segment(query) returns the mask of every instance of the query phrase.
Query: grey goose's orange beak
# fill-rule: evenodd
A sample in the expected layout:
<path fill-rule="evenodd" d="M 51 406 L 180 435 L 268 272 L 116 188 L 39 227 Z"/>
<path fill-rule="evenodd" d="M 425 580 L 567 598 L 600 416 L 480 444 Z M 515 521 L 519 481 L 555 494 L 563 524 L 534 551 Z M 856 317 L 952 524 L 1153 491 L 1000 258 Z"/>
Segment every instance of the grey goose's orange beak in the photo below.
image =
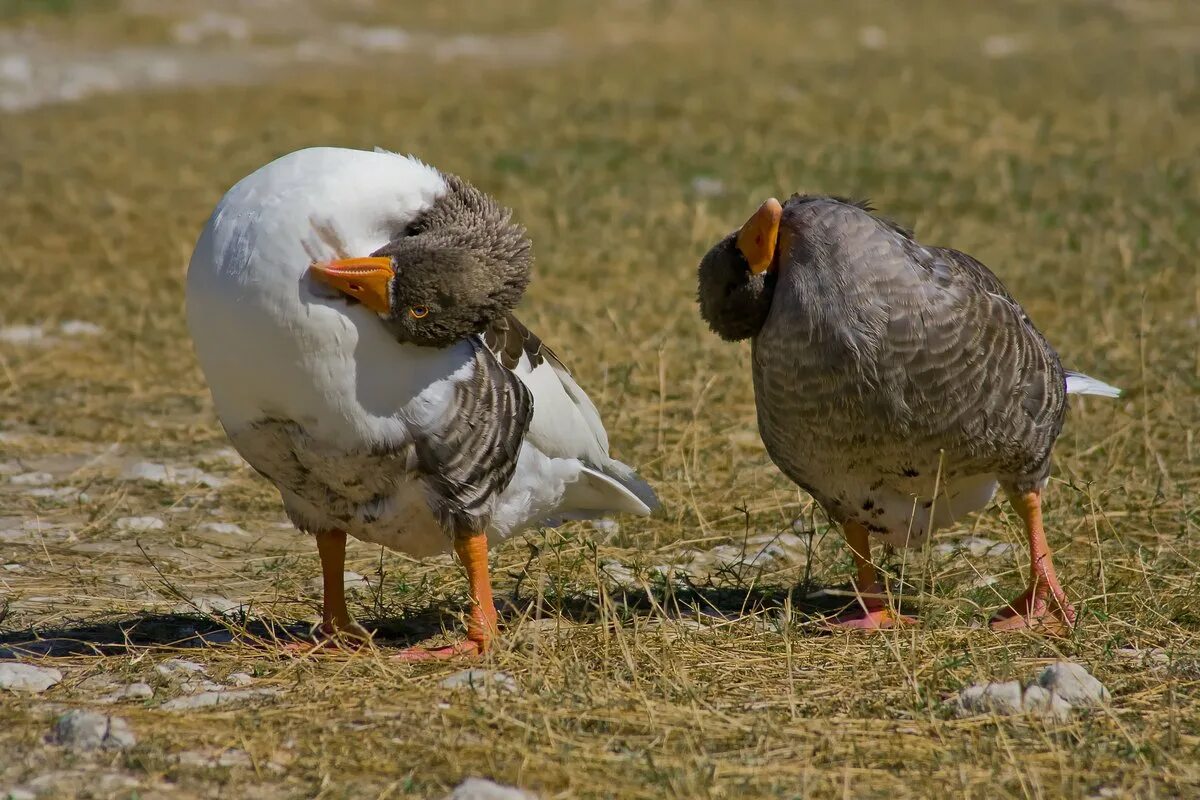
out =
<path fill-rule="evenodd" d="M 390 313 L 389 284 L 394 274 L 390 257 L 364 257 L 357 258 L 340 259 L 312 264 L 309 269 L 310 274 L 319 281 L 359 301 L 368 308 L 380 314 Z"/>
<path fill-rule="evenodd" d="M 746 222 L 739 231 L 736 242 L 738 249 L 746 259 L 750 267 L 751 274 L 757 275 L 770 269 L 773 265 L 783 210 L 779 201 L 775 198 L 768 198 Z"/>

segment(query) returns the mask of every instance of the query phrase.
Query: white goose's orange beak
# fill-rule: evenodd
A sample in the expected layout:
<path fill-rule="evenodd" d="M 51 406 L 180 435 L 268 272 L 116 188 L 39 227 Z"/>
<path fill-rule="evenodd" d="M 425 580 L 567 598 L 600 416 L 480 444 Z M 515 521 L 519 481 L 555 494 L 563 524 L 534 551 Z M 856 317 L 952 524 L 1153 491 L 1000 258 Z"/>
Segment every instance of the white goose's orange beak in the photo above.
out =
<path fill-rule="evenodd" d="M 312 264 L 308 270 L 314 278 L 359 301 L 368 308 L 380 314 L 388 314 L 390 310 L 389 284 L 394 274 L 390 257 L 361 257 L 335 260 Z"/>
<path fill-rule="evenodd" d="M 749 263 L 751 274 L 757 275 L 771 268 L 773 264 L 783 210 L 779 201 L 774 198 L 768 198 L 740 229 L 736 242 L 738 248 Z"/>

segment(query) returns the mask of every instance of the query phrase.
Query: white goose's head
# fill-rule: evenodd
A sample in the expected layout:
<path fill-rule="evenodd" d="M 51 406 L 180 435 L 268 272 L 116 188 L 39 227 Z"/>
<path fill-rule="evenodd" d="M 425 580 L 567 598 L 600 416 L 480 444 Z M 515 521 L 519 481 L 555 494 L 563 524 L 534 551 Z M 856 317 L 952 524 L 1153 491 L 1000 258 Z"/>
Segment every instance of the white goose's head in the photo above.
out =
<path fill-rule="evenodd" d="M 523 228 L 511 220 L 512 212 L 459 177 L 442 173 L 448 189 L 412 219 L 401 233 L 367 257 L 339 259 L 312 264 L 308 271 L 314 278 L 373 310 L 399 341 L 423 346 L 446 347 L 484 330 L 491 322 L 512 310 L 521 298 L 531 276 L 532 248 Z"/>

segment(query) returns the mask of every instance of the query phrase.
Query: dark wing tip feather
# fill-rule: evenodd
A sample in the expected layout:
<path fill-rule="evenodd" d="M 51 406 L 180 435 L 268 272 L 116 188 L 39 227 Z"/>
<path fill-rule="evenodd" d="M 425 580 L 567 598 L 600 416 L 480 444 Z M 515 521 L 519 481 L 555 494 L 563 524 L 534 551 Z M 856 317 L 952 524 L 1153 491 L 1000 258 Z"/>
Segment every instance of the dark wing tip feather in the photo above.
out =
<path fill-rule="evenodd" d="M 523 352 L 529 360 L 531 368 L 535 368 L 545 361 L 549 361 L 563 372 L 571 374 L 561 360 L 546 344 L 514 315 L 509 313 L 493 321 L 484 331 L 484 343 L 506 369 L 512 370 L 516 368 Z"/>

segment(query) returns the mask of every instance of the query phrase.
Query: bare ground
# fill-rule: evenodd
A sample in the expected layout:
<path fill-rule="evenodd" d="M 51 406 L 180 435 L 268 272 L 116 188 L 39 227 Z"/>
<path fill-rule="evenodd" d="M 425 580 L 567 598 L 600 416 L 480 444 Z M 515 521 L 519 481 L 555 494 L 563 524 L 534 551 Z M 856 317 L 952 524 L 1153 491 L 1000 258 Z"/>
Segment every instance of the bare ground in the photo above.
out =
<path fill-rule="evenodd" d="M 346 5 L 263 0 L 252 4 L 0 4 L 0 330 L 0 649 L 24 662 L 59 669 L 63 681 L 41 694 L 0 693 L 0 790 L 50 797 L 439 797 L 470 774 L 529 788 L 544 797 L 1185 797 L 1200 794 L 1200 569 L 1197 446 L 1200 376 L 1198 13 L 1185 3 L 621 3 L 595 8 L 545 3 Z M 657 484 L 665 509 L 654 518 L 529 533 L 495 552 L 495 575 L 507 622 L 504 646 L 481 666 L 511 675 L 513 691 L 444 688 L 456 665 L 407 667 L 387 661 L 388 649 L 457 629 L 466 583 L 450 559 L 419 562 L 357 544 L 347 567 L 363 577 L 355 611 L 379 629 L 377 649 L 352 655 L 281 656 L 275 640 L 303 634 L 319 606 L 315 548 L 287 526 L 274 493 L 227 448 L 190 350 L 182 315 L 182 278 L 194 239 L 213 204 L 233 181 L 278 154 L 315 143 L 396 148 L 467 176 L 514 208 L 537 244 L 538 272 L 521 314 L 569 363 L 602 410 L 617 452 Z M 1060 571 L 1083 621 L 1070 640 L 994 636 L 981 627 L 991 609 L 1020 590 L 1027 567 L 1018 521 L 999 503 L 922 551 L 886 557 L 922 622 L 915 630 L 867 638 L 821 635 L 815 620 L 838 603 L 851 567 L 837 534 L 767 461 L 755 432 L 747 350 L 708 335 L 694 308 L 694 267 L 703 251 L 767 196 L 796 190 L 864 196 L 927 239 L 971 251 L 1000 274 L 1069 364 L 1125 388 L 1121 401 L 1075 400 L 1057 455 L 1047 517 Z M 957 718 L 946 702 L 975 681 L 1030 680 L 1056 659 L 1084 663 L 1113 693 L 1110 704 L 1053 722 L 1030 715 Z M 126 718 L 138 741 L 131 749 L 81 753 L 44 741 L 66 708 L 94 708 Z M 173 657 L 199 663 L 205 673 L 185 677 L 157 668 Z M 149 683 L 153 696 L 110 699 L 133 682 Z M 179 708 L 204 692 L 222 694 L 221 706 Z"/>

